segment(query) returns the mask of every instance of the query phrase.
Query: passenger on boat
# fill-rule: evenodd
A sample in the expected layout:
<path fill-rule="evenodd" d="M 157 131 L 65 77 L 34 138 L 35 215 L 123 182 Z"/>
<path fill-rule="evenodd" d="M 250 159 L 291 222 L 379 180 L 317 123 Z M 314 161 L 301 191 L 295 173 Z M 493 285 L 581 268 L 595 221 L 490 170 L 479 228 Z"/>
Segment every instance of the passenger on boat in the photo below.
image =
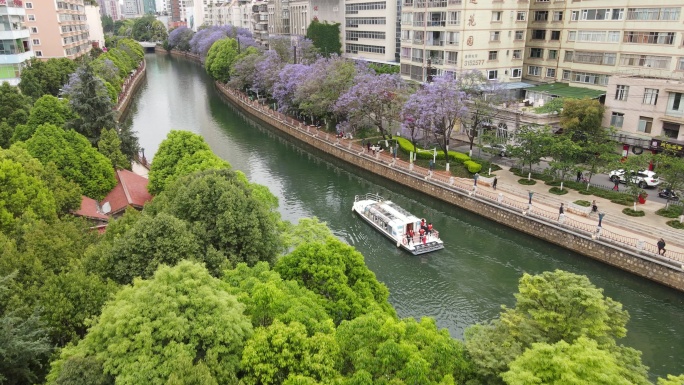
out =
<path fill-rule="evenodd" d="M 429 235 L 433 234 L 432 233 L 433 226 L 432 223 L 428 223 L 427 228 L 427 229 L 426 233 Z"/>
<path fill-rule="evenodd" d="M 411 245 L 412 239 L 412 231 L 410 231 L 406 233 L 406 237 L 407 241 L 406 245 L 409 246 Z"/>

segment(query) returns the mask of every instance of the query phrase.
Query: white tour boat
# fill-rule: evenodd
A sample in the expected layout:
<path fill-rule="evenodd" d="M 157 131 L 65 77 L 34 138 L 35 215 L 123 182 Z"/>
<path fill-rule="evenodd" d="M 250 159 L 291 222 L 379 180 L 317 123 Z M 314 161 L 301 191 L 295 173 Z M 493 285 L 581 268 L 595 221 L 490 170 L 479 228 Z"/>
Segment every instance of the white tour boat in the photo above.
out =
<path fill-rule="evenodd" d="M 394 203 L 376 194 L 369 193 L 363 196 L 356 195 L 352 210 L 383 234 L 395 242 L 397 246 L 415 255 L 426 253 L 444 248 L 443 242 L 439 237 L 439 233 L 433 229 L 428 231 L 424 221 L 411 214 Z M 425 234 L 421 236 L 421 224 Z"/>

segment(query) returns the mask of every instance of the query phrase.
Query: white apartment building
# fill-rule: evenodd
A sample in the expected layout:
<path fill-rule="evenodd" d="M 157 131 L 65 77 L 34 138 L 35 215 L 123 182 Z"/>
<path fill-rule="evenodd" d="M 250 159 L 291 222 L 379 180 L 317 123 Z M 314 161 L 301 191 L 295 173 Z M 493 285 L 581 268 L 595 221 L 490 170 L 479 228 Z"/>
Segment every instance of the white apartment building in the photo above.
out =
<path fill-rule="evenodd" d="M 100 6 L 94 5 L 85 5 L 85 12 L 88 29 L 89 33 L 89 37 L 91 42 L 94 47 L 102 48 L 105 47 L 105 40 L 102 23 L 100 15 L 101 15 Z"/>
<path fill-rule="evenodd" d="M 342 38 L 343 52 L 346 57 L 377 62 L 398 62 L 400 43 L 399 38 L 402 27 L 399 23 L 399 11 L 401 7 L 401 0 L 348 0 L 340 4 L 344 7 L 344 21 L 342 25 Z"/>
<path fill-rule="evenodd" d="M 204 17 L 204 24 L 218 26 L 227 25 L 231 25 L 252 30 L 253 26 L 252 19 L 252 4 L 251 0 L 205 0 Z"/>
<path fill-rule="evenodd" d="M 645 149 L 655 151 L 659 151 L 667 147 L 684 155 L 684 73 L 673 74 L 674 78 L 661 78 L 651 77 L 646 70 L 645 75 L 611 76 L 608 86 L 605 105 L 606 109 L 603 125 L 615 127 L 618 131 L 617 140 L 623 144 L 623 156 L 630 148 L 632 153 L 639 154 Z M 684 57 L 678 61 L 684 65 Z"/>
<path fill-rule="evenodd" d="M 581 1 L 538 0 L 520 1 L 444 0 L 402 0 L 401 21 L 401 72 L 404 77 L 425 82 L 428 64 L 437 72 L 477 69 L 485 72 L 490 79 L 508 82 L 523 80 L 544 83 L 559 81 L 579 86 L 605 90 L 611 76 L 617 73 L 628 73 L 646 68 L 659 77 L 678 70 L 678 58 L 682 55 L 682 20 L 681 9 L 684 4 L 681 0 L 664 0 L 654 3 L 649 0 L 603 0 Z"/>
<path fill-rule="evenodd" d="M 24 22 L 26 13 L 22 1 L 18 0 L 8 0 L 0 4 L 0 83 L 7 82 L 11 85 L 15 86 L 19 84 L 21 72 L 28 62 L 34 55 L 30 47 L 30 31 L 28 27 Z"/>

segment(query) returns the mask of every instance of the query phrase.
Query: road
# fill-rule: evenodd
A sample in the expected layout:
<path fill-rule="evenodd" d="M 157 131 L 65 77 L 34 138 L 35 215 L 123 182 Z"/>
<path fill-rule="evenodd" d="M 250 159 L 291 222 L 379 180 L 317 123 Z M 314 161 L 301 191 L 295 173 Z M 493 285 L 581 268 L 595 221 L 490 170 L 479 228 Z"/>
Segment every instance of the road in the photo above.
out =
<path fill-rule="evenodd" d="M 476 158 L 481 158 L 499 165 L 505 165 L 511 167 L 517 165 L 517 161 L 514 158 L 504 157 L 487 152 L 477 147 L 473 147 L 473 156 Z M 592 184 L 596 184 L 606 186 L 612 186 L 613 184 L 610 180 L 608 174 L 604 173 L 594 174 L 592 178 Z M 658 188 L 648 188 L 645 190 L 649 193 L 648 200 L 666 205 L 666 200 L 662 198 L 658 197 Z M 549 167 L 549 163 L 543 160 L 540 163 L 534 166 L 534 170 L 543 170 Z M 468 153 L 469 151 L 469 145 L 466 144 L 457 146 L 454 150 L 459 152 Z M 625 185 L 621 184 L 619 189 L 622 191 L 626 188 Z"/>

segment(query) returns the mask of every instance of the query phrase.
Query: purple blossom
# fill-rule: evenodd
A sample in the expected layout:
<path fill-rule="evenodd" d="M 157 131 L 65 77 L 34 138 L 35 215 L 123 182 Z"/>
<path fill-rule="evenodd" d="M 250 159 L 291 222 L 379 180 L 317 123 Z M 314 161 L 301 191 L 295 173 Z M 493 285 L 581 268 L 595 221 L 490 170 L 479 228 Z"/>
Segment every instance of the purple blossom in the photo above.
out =
<path fill-rule="evenodd" d="M 182 51 L 187 51 L 190 49 L 189 42 L 192 38 L 194 36 L 194 32 L 190 29 L 184 26 L 182 26 L 175 29 L 169 33 L 168 39 L 168 43 L 170 48 L 176 48 Z"/>
<path fill-rule="evenodd" d="M 297 88 L 294 101 L 297 104 L 304 114 L 321 118 L 331 115 L 337 99 L 353 85 L 356 69 L 354 63 L 336 55 L 326 58 L 321 57 L 312 64 L 310 72 L 306 77 L 304 83 Z"/>
<path fill-rule="evenodd" d="M 255 89 L 265 93 L 273 94 L 273 89 L 274 83 L 278 80 L 281 69 L 284 67 L 285 63 L 275 51 L 266 51 L 259 61 L 255 65 L 255 73 L 253 87 Z"/>
<path fill-rule="evenodd" d="M 280 112 L 286 112 L 297 107 L 295 100 L 295 96 L 299 87 L 305 80 L 310 73 L 311 67 L 307 65 L 299 64 L 287 64 L 281 70 L 278 77 L 273 86 L 273 97 L 277 100 Z"/>
<path fill-rule="evenodd" d="M 338 114 L 347 118 L 352 126 L 356 126 L 366 123 L 372 123 L 380 132 L 383 136 L 388 134 L 389 129 L 385 126 L 397 120 L 399 116 L 399 112 L 405 101 L 405 83 L 399 75 L 389 74 L 376 75 L 369 73 L 362 73 L 354 79 L 355 84 L 348 90 L 340 96 L 334 106 L 334 111 Z"/>

